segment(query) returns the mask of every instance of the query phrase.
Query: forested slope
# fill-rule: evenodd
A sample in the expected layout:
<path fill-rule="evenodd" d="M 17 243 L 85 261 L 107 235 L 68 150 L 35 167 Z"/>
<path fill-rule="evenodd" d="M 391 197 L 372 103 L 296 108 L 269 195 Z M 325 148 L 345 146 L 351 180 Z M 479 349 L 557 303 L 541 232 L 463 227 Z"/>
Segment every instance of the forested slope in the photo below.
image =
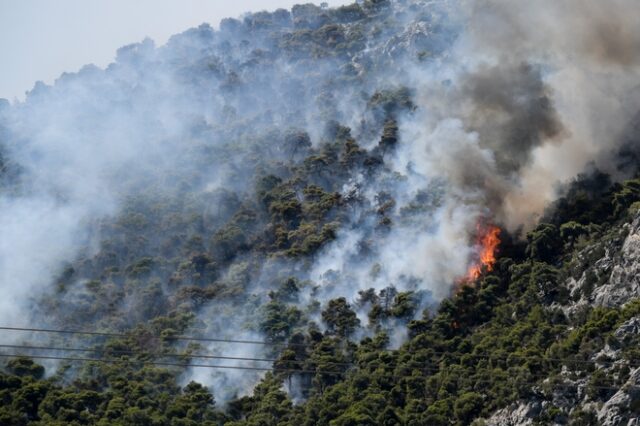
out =
<path fill-rule="evenodd" d="M 119 49 L 116 61 L 104 70 L 92 66 L 61 76 L 52 87 L 38 83 L 23 102 L 0 103 L 0 286 L 0 351 L 6 366 L 0 374 L 0 423 L 10 425 L 219 425 L 405 425 L 626 424 L 640 412 L 640 281 L 640 183 L 637 165 L 637 63 L 623 55 L 628 39 L 598 33 L 609 45 L 609 55 L 574 49 L 569 66 L 561 55 L 575 35 L 556 34 L 562 42 L 536 52 L 527 41 L 509 57 L 497 53 L 520 22 L 507 2 L 366 1 L 334 9 L 308 5 L 223 20 L 217 30 L 205 24 L 175 36 L 160 48 L 149 40 Z M 480 29 L 497 25 L 486 16 L 499 16 L 505 31 L 478 50 L 471 44 Z M 589 77 L 580 98 L 564 97 L 565 75 Z M 630 2 L 619 1 L 610 11 L 623 29 Z M 597 8 L 573 17 L 581 23 L 600 22 Z M 578 111 L 587 110 L 600 121 L 588 132 Z M 567 16 L 549 5 L 550 22 Z"/>

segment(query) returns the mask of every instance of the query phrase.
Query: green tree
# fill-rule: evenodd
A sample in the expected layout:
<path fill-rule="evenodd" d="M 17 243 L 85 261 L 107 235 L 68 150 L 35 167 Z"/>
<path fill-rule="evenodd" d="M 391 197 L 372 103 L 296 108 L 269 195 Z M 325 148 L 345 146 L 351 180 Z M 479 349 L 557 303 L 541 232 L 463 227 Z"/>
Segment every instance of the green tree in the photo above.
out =
<path fill-rule="evenodd" d="M 355 313 L 344 297 L 330 300 L 327 306 L 321 313 L 322 318 L 327 325 L 329 330 L 343 337 L 347 337 L 359 326 L 360 322 Z"/>
<path fill-rule="evenodd" d="M 41 365 L 37 364 L 32 360 L 25 357 L 20 357 L 12 359 L 7 363 L 6 367 L 8 371 L 17 376 L 22 377 L 31 377 L 36 380 L 40 379 L 44 376 L 45 370 Z"/>
<path fill-rule="evenodd" d="M 475 392 L 469 392 L 461 395 L 454 403 L 454 414 L 461 424 L 468 424 L 479 415 L 484 404 L 483 396 Z"/>
<path fill-rule="evenodd" d="M 562 247 L 562 243 L 559 232 L 555 225 L 547 223 L 541 223 L 533 230 L 527 234 L 527 243 L 526 252 L 528 256 L 534 259 L 546 262 L 552 263 Z"/>

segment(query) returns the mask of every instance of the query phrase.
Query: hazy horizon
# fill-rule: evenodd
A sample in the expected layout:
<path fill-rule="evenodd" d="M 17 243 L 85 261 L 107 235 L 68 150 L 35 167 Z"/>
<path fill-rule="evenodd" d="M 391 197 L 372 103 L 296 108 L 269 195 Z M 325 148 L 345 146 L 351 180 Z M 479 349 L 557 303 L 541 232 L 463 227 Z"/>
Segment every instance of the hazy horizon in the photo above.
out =
<path fill-rule="evenodd" d="M 53 2 L 42 0 L 0 0 L 0 56 L 3 60 L 0 82 L 0 97 L 11 101 L 24 99 L 25 93 L 32 89 L 38 80 L 51 85 L 63 72 L 76 72 L 83 66 L 89 64 L 104 67 L 114 60 L 117 48 L 149 38 L 159 45 L 164 44 L 170 36 L 206 22 L 217 28 L 221 19 L 228 17 L 238 17 L 245 13 L 282 8 L 289 8 L 298 3 L 309 3 L 305 1 L 285 0 L 243 0 L 231 3 L 227 2 L 200 0 L 138 0 L 134 2 L 123 0 L 60 0 Z M 327 0 L 328 5 L 335 6 L 352 2 L 341 0 Z"/>

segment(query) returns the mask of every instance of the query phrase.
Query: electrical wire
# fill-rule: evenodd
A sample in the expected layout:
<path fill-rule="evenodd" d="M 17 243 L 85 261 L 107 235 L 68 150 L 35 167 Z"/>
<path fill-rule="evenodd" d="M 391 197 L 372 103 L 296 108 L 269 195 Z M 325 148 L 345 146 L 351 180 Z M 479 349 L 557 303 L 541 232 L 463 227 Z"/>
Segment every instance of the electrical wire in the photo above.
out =
<path fill-rule="evenodd" d="M 285 343 L 280 343 L 263 341 L 217 338 L 202 337 L 175 335 L 177 336 L 163 336 L 153 335 L 159 339 L 170 340 L 189 341 L 212 342 L 224 343 L 247 344 L 271 346 L 283 347 L 292 346 L 307 346 L 303 344 Z M 132 337 L 129 333 L 99 332 L 79 330 L 55 329 L 20 327 L 14 327 L 0 326 L 0 330 L 11 331 L 21 331 L 47 333 L 70 334 L 89 335 L 107 337 Z"/>
<path fill-rule="evenodd" d="M 217 355 L 199 354 L 168 354 L 138 351 L 125 350 L 127 351 L 117 350 L 113 351 L 108 349 L 85 348 L 67 347 L 0 344 L 0 348 L 35 350 L 45 350 L 65 352 L 103 353 L 139 356 L 155 356 L 163 358 L 177 357 L 178 358 L 215 359 L 241 361 L 262 362 L 281 362 L 287 364 L 300 364 L 305 363 L 310 360 L 289 360 L 262 358 L 219 356 Z M 358 367 L 357 363 L 347 362 L 329 361 L 324 363 L 334 367 Z M 440 362 L 432 364 L 430 368 L 426 367 L 421 369 L 421 371 L 429 371 L 433 373 L 437 373 L 443 371 L 440 367 L 436 366 Z M 113 362 L 121 361 L 122 362 L 154 362 L 156 361 L 133 360 L 113 360 Z M 318 370 L 288 369 L 289 371 L 312 372 L 316 373 Z M 398 377 L 416 377 L 416 374 L 398 375 L 394 373 Z M 187 364 L 176 364 L 178 366 L 195 366 L 195 364 L 189 363 Z M 273 370 L 273 368 L 265 368 L 265 370 Z M 543 375 L 539 378 L 547 377 L 547 375 Z M 207 365 L 197 365 L 202 367 Z M 627 363 L 623 365 L 629 366 Z M 325 371 L 321 373 L 329 373 Z"/>
<path fill-rule="evenodd" d="M 241 366 L 234 366 L 203 364 L 192 364 L 176 363 L 156 361 L 134 361 L 110 359 L 69 357 L 39 355 L 21 354 L 10 354 L 0 353 L 0 357 L 5 358 L 14 358 L 23 357 L 37 359 L 72 361 L 104 363 L 114 364 L 121 363 L 127 363 L 149 365 L 203 368 L 245 370 L 266 372 L 270 371 L 297 374 L 314 374 L 337 375 L 344 375 L 345 372 L 314 370 L 284 369 L 259 367 Z M 576 384 L 546 383 L 541 383 L 537 381 L 523 380 L 515 379 L 511 377 L 506 380 L 511 381 L 515 384 L 533 386 L 550 386 L 553 388 L 573 388 L 577 386 Z M 589 385 L 595 389 L 618 391 L 627 384 L 623 384 L 619 387 L 596 385 Z M 389 373 L 395 378 L 427 378 L 433 376 L 419 375 L 400 375 Z M 493 383 L 494 380 L 487 379 L 485 380 L 472 380 L 473 385 L 485 383 Z M 548 376 L 539 376 L 538 379 L 548 378 Z M 461 379 L 456 377 L 456 381 L 459 383 Z M 640 387 L 639 385 L 631 385 L 631 387 Z M 446 378 L 447 382 L 451 378 Z M 446 381 L 441 378 L 441 382 Z M 537 376 L 530 376 L 534 378 Z"/>
<path fill-rule="evenodd" d="M 542 362 L 579 364 L 584 365 L 607 364 L 607 361 L 587 360 L 579 360 L 568 358 L 548 358 L 543 356 L 531 355 L 505 354 L 502 356 L 496 354 L 482 353 L 478 354 L 442 351 L 431 351 L 430 353 L 437 356 L 468 357 L 479 359 L 498 360 L 508 358 L 527 360 L 538 360 Z M 291 347 L 310 348 L 309 344 L 283 343 L 278 343 L 262 341 L 228 339 L 212 337 L 170 336 L 153 336 L 159 339 L 189 341 L 198 341 L 237 344 L 249 344 L 282 347 Z M 72 330 L 48 329 L 40 328 L 12 327 L 0 326 L 0 330 L 11 331 L 19 331 L 38 332 L 56 334 L 94 335 L 108 337 L 131 337 L 131 334 Z M 626 364 L 632 367 L 640 367 L 640 364 Z"/>
<path fill-rule="evenodd" d="M 234 357 L 230 356 L 214 355 L 194 353 L 195 354 L 188 353 L 176 354 L 144 351 L 122 350 L 114 350 L 107 348 L 86 348 L 70 347 L 48 346 L 20 345 L 6 344 L 0 344 L 0 348 L 35 350 L 43 350 L 94 353 L 105 353 L 117 355 L 168 357 L 206 359 L 243 361 L 266 362 L 274 362 L 303 363 L 307 360 L 286 360 L 270 358 Z M 331 362 L 332 365 L 343 366 L 351 366 L 355 365 L 354 363 L 338 362 Z"/>
<path fill-rule="evenodd" d="M 127 360 L 117 359 L 91 358 L 53 356 L 43 355 L 21 354 L 14 354 L 0 353 L 0 357 L 5 358 L 26 358 L 54 360 L 90 362 L 117 364 L 118 363 L 126 363 L 146 365 L 168 366 L 172 367 L 225 369 L 244 370 L 267 372 L 271 371 L 282 372 L 287 372 L 303 374 L 334 374 L 342 375 L 342 372 L 335 372 L 315 370 L 289 369 L 272 368 L 268 367 L 236 366 L 204 364 L 180 363 L 157 361 Z"/>

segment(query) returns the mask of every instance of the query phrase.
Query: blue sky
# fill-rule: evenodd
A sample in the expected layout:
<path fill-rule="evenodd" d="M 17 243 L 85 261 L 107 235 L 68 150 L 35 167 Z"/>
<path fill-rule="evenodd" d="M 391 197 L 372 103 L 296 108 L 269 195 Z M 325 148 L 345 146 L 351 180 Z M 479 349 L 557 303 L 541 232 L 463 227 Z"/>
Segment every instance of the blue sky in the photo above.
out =
<path fill-rule="evenodd" d="M 120 47 L 150 37 L 159 45 L 164 44 L 171 35 L 207 21 L 216 28 L 221 19 L 227 17 L 237 17 L 248 11 L 272 10 L 280 7 L 289 8 L 294 4 L 309 2 L 303 0 L 118 0 L 0 0 L 0 97 L 11 100 L 24 98 L 25 92 L 31 89 L 36 81 L 40 80 L 50 84 L 64 71 L 74 72 L 90 62 L 103 68 L 114 59 L 116 50 Z M 353 2 L 341 0 L 322 0 L 334 6 Z"/>

